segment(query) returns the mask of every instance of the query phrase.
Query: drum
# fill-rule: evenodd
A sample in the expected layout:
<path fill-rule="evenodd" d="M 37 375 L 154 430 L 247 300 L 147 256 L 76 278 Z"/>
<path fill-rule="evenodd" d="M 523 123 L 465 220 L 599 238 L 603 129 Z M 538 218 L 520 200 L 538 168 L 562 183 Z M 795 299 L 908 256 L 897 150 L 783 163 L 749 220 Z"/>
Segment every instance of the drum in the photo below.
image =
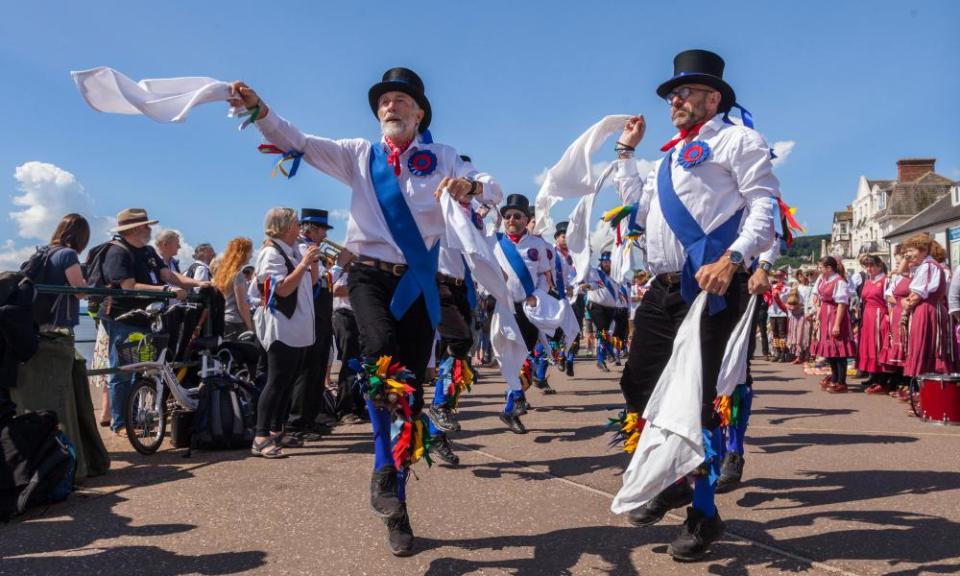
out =
<path fill-rule="evenodd" d="M 919 415 L 926 421 L 943 425 L 960 425 L 960 374 L 942 374 L 928 373 L 919 376 Z"/>

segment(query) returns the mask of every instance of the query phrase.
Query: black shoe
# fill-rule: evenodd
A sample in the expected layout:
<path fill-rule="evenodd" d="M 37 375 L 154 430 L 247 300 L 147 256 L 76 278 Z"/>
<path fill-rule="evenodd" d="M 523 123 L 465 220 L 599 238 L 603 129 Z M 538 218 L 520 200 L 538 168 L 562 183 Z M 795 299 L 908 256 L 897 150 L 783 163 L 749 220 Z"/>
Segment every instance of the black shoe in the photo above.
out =
<path fill-rule="evenodd" d="M 374 471 L 371 481 L 371 488 L 370 505 L 376 514 L 382 518 L 398 518 L 403 509 L 403 503 L 401 503 L 397 494 L 397 472 L 394 466 L 388 465 Z"/>
<path fill-rule="evenodd" d="M 461 430 L 460 426 L 454 419 L 449 409 L 442 406 L 431 405 L 427 411 L 427 415 L 436 428 L 443 432 L 456 432 Z"/>
<path fill-rule="evenodd" d="M 527 430 L 520 420 L 519 415 L 515 411 L 511 414 L 507 414 L 502 411 L 499 415 L 500 420 L 507 426 L 509 430 L 517 434 L 526 434 Z"/>
<path fill-rule="evenodd" d="M 721 473 L 715 491 L 718 493 L 725 493 L 734 490 L 741 481 L 744 463 L 744 458 L 736 452 L 728 452 L 724 457 L 721 468 Z"/>
<path fill-rule="evenodd" d="M 597 363 L 598 368 L 603 372 L 608 372 L 610 371 L 605 362 L 598 360 Z"/>
<path fill-rule="evenodd" d="M 455 466 L 459 464 L 459 458 L 453 451 L 448 438 L 444 435 L 431 436 L 430 454 L 438 456 L 438 458 L 447 463 Z"/>
<path fill-rule="evenodd" d="M 668 551 L 674 560 L 687 562 L 701 560 L 707 553 L 710 545 L 724 535 L 725 525 L 717 511 L 713 518 L 705 518 L 702 512 L 689 506 L 687 510 L 687 517 L 678 536 L 668 547 Z"/>
<path fill-rule="evenodd" d="M 399 557 L 409 556 L 413 553 L 414 535 L 411 528 L 405 502 L 401 506 L 399 515 L 395 518 L 389 518 L 385 520 L 388 531 L 387 543 L 392 554 Z"/>
<path fill-rule="evenodd" d="M 533 409 L 532 405 L 524 398 L 515 400 L 515 407 L 514 412 L 516 416 L 522 416 L 527 414 L 529 410 Z"/>
<path fill-rule="evenodd" d="M 535 380 L 534 385 L 543 392 L 542 393 L 547 395 L 556 394 L 556 390 L 551 387 L 548 382 L 546 378 L 542 380 Z"/>
<path fill-rule="evenodd" d="M 572 377 L 574 376 L 574 372 L 573 361 L 568 361 L 565 368 L 566 368 L 565 372 L 568 377 Z"/>
<path fill-rule="evenodd" d="M 628 521 L 635 526 L 646 526 L 655 524 L 660 521 L 669 510 L 689 505 L 693 499 L 693 490 L 685 479 L 684 481 L 671 485 L 647 503 L 633 510 L 628 513 Z"/>
<path fill-rule="evenodd" d="M 622 364 L 620 359 L 616 359 L 614 365 L 618 367 L 620 367 Z"/>

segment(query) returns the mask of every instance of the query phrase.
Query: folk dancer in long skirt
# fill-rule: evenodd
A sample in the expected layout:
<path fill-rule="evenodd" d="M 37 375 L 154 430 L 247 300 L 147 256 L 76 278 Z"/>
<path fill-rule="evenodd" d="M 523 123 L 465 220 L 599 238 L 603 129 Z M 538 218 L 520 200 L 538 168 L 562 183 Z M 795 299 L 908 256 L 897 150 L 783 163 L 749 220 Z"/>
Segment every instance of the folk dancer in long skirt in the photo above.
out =
<path fill-rule="evenodd" d="M 866 256 L 862 261 L 865 267 L 867 275 L 863 281 L 861 296 L 863 310 L 858 344 L 857 369 L 869 374 L 869 378 L 864 384 L 866 394 L 887 394 L 889 384 L 889 373 L 882 363 L 882 354 L 889 341 L 890 322 L 888 306 L 885 296 L 887 283 L 886 266 L 880 258 L 873 256 Z"/>
<path fill-rule="evenodd" d="M 904 315 L 909 316 L 908 342 L 904 373 L 907 378 L 915 378 L 927 373 L 943 374 L 953 372 L 956 364 L 953 354 L 953 338 L 950 332 L 950 324 L 946 301 L 948 283 L 947 274 L 941 263 L 946 255 L 944 249 L 926 233 L 909 237 L 902 245 L 905 257 L 915 267 L 909 287 L 910 293 L 903 302 Z"/>
<path fill-rule="evenodd" d="M 853 341 L 851 325 L 848 312 L 850 297 L 847 282 L 838 271 L 837 261 L 832 257 L 825 257 L 820 262 L 821 275 L 814 287 L 815 296 L 819 304 L 819 337 L 812 347 L 811 355 L 825 357 L 831 368 L 831 378 L 821 383 L 822 388 L 832 393 L 844 393 L 848 391 L 846 383 L 847 359 L 856 356 L 856 348 Z"/>

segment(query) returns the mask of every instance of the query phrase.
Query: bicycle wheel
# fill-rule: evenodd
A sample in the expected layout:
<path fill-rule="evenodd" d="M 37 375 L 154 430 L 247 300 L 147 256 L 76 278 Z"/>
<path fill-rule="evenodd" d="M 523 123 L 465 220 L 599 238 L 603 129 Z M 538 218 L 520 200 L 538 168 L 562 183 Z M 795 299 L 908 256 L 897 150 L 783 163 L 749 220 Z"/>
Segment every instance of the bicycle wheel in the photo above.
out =
<path fill-rule="evenodd" d="M 128 400 L 126 415 L 126 429 L 129 441 L 136 451 L 145 455 L 153 454 L 158 450 L 164 438 L 166 423 L 163 403 L 157 401 L 157 394 L 156 383 L 150 380 L 141 378 L 136 380 Z"/>

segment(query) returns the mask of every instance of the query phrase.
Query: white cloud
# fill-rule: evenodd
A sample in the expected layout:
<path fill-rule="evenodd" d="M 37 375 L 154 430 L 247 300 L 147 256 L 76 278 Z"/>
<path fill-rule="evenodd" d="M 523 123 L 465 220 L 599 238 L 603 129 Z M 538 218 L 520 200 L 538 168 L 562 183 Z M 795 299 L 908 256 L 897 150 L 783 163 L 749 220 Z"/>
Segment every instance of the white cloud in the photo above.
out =
<path fill-rule="evenodd" d="M 8 213 L 16 224 L 18 237 L 35 243 L 27 246 L 21 246 L 12 239 L 5 240 L 0 246 L 0 268 L 9 269 L 17 267 L 34 249 L 34 244 L 46 243 L 62 217 L 70 213 L 78 213 L 86 216 L 91 228 L 90 246 L 97 244 L 107 239 L 109 229 L 115 222 L 110 218 L 93 216 L 94 202 L 73 174 L 53 164 L 36 161 L 29 161 L 17 167 L 13 175 L 18 184 L 18 194 L 12 197 L 13 204 L 21 209 Z"/>
<path fill-rule="evenodd" d="M 335 220 L 347 221 L 350 215 L 350 211 L 346 209 L 334 209 L 329 211 L 329 215 L 330 219 Z"/>
<path fill-rule="evenodd" d="M 35 249 L 35 246 L 16 247 L 13 240 L 8 239 L 0 245 L 0 270 L 5 271 L 12 271 L 19 270 L 21 263 L 28 259 Z"/>
<path fill-rule="evenodd" d="M 542 186 L 546 179 L 547 174 L 549 170 L 549 167 L 544 167 L 541 172 L 534 176 L 533 180 L 538 186 Z"/>
<path fill-rule="evenodd" d="M 772 143 L 772 148 L 777 157 L 772 160 L 773 165 L 777 166 L 785 163 L 790 154 L 791 154 L 796 142 L 792 140 L 787 140 L 785 141 L 780 141 Z"/>
<path fill-rule="evenodd" d="M 615 234 L 613 229 L 610 224 L 599 219 L 590 235 L 590 239 L 591 251 L 598 256 L 602 251 L 609 248 L 615 240 Z"/>

